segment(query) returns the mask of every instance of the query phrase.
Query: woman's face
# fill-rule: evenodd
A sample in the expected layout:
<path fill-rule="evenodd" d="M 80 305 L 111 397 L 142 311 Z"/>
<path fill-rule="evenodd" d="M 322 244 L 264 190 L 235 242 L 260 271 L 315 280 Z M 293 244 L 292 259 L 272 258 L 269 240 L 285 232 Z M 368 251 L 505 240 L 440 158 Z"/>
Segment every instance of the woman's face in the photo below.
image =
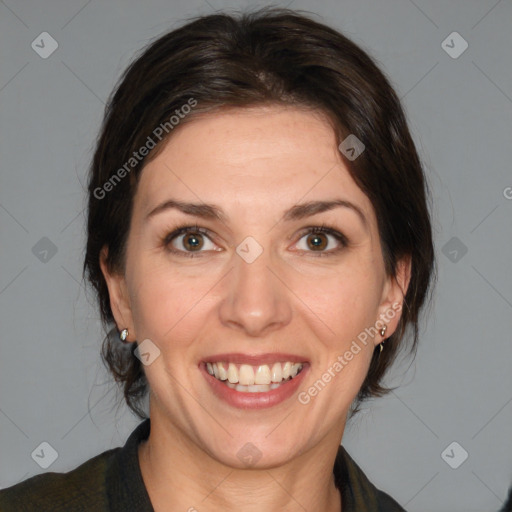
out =
<path fill-rule="evenodd" d="M 374 348 L 383 338 L 375 331 L 387 323 L 386 337 L 395 331 L 403 296 L 399 285 L 408 286 L 408 268 L 398 275 L 398 282 L 386 277 L 373 206 L 349 175 L 340 155 L 332 128 L 321 116 L 310 111 L 275 106 L 232 110 L 204 115 L 177 128 L 162 152 L 143 169 L 135 199 L 128 241 L 124 276 L 107 275 L 112 307 L 119 328 L 129 327 L 131 341 L 143 342 L 144 368 L 151 390 L 151 418 L 212 458 L 234 467 L 242 467 L 247 463 L 262 466 L 282 463 L 328 439 L 340 441 L 349 407 L 365 379 Z M 282 380 L 288 371 L 298 372 L 291 380 Z M 189 232 L 174 233 L 181 227 L 190 227 Z"/>

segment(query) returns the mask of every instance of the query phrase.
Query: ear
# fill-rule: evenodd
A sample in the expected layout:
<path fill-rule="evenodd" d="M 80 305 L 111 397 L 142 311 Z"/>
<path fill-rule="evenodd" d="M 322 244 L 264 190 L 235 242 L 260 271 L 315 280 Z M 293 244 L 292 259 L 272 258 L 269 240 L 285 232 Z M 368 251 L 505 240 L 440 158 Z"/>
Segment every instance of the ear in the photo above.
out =
<path fill-rule="evenodd" d="M 386 327 L 384 338 L 388 338 L 396 331 L 402 312 L 404 298 L 407 292 L 411 276 L 411 256 L 409 254 L 397 262 L 396 276 L 387 276 L 379 308 L 379 315 L 375 325 L 379 331 L 385 325 Z M 375 337 L 375 346 L 384 341 L 380 335 Z"/>
<path fill-rule="evenodd" d="M 136 341 L 136 336 L 128 292 L 124 275 L 110 270 L 107 263 L 108 249 L 105 245 L 100 252 L 100 266 L 108 288 L 111 309 L 119 332 L 124 329 L 128 329 L 128 336 L 126 341 Z"/>

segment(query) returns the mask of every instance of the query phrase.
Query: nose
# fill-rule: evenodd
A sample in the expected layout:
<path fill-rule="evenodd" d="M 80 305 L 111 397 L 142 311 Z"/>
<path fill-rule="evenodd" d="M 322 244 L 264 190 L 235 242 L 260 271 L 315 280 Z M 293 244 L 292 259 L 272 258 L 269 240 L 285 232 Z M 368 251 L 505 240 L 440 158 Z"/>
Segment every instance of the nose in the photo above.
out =
<path fill-rule="evenodd" d="M 252 337 L 261 337 L 271 332 L 282 328 L 290 322 L 292 315 L 290 300 L 290 293 L 278 271 L 272 263 L 267 250 L 263 250 L 262 254 L 255 260 L 249 263 L 236 253 L 232 254 L 234 267 L 227 278 L 224 291 L 224 295 L 219 308 L 220 319 L 223 324 L 232 329 L 236 329 Z"/>

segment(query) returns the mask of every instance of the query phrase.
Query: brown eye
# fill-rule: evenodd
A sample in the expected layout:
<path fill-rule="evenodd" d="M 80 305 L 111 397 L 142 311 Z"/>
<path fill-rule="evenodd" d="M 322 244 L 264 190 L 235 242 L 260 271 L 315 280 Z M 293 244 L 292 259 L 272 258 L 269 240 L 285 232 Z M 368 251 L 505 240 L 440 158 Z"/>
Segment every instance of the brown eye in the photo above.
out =
<path fill-rule="evenodd" d="M 302 235 L 296 247 L 301 251 L 307 253 L 317 252 L 316 256 L 326 256 L 335 254 L 348 246 L 348 240 L 344 235 L 335 229 L 324 226 L 320 227 L 312 227 L 307 229 Z"/>
<path fill-rule="evenodd" d="M 189 256 L 193 256 L 195 252 L 200 255 L 207 251 L 217 251 L 215 244 L 211 241 L 210 236 L 207 231 L 200 227 L 188 226 L 177 228 L 177 229 L 165 237 L 163 241 L 164 244 L 172 253 Z"/>
<path fill-rule="evenodd" d="M 199 233 L 195 233 L 191 232 L 184 235 L 182 240 L 183 246 L 186 250 L 194 251 L 199 250 L 203 247 L 204 243 L 203 235 Z"/>
<path fill-rule="evenodd" d="M 307 236 L 307 244 L 310 249 L 314 250 L 323 250 L 327 247 L 328 243 L 327 237 L 325 233 L 312 233 Z"/>

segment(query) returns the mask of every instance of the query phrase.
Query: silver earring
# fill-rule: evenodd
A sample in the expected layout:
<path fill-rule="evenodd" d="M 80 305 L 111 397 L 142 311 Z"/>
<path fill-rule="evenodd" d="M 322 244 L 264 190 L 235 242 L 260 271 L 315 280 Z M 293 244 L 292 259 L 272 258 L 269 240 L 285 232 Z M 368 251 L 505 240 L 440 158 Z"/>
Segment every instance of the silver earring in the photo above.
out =
<path fill-rule="evenodd" d="M 125 343 L 128 337 L 128 333 L 129 335 L 128 329 L 124 328 L 120 333 L 120 340 Z"/>

